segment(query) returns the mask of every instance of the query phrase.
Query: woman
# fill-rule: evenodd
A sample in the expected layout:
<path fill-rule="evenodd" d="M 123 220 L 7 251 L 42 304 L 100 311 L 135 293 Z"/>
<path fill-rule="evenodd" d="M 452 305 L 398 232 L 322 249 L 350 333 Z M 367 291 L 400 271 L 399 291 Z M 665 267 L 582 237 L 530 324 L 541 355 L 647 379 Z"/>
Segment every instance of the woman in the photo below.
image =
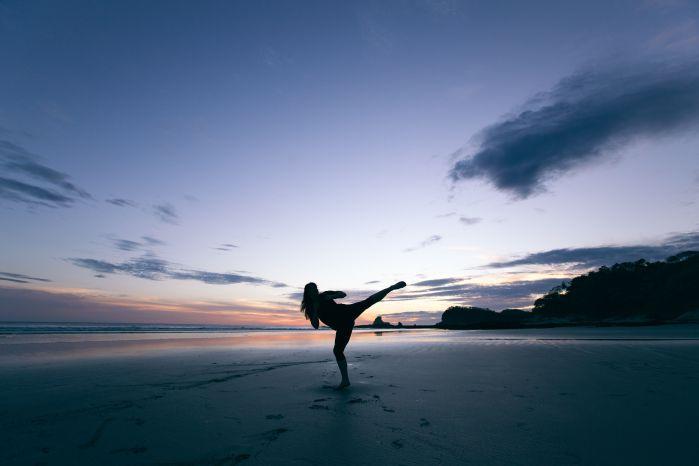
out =
<path fill-rule="evenodd" d="M 335 303 L 334 299 L 340 299 L 346 297 L 346 293 L 339 291 L 327 291 L 319 293 L 317 285 L 312 282 L 305 285 L 301 310 L 307 319 L 311 321 L 314 328 L 319 329 L 319 320 L 336 331 L 335 343 L 333 350 L 342 378 L 341 383 L 337 388 L 342 389 L 350 385 L 347 370 L 347 362 L 344 354 L 344 350 L 350 339 L 355 321 L 363 312 L 386 297 L 389 292 L 405 287 L 406 283 L 402 281 L 374 294 L 365 300 L 348 305 Z"/>

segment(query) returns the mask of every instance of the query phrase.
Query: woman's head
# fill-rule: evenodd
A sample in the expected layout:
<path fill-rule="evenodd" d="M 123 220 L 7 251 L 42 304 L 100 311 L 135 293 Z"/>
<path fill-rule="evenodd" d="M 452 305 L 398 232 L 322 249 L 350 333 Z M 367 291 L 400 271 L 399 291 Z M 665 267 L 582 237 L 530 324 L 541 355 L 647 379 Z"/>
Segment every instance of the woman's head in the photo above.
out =
<path fill-rule="evenodd" d="M 312 282 L 305 285 L 304 290 L 303 299 L 301 305 L 301 313 L 302 311 L 307 319 L 311 319 L 311 315 L 315 315 L 316 311 L 315 307 L 315 303 L 319 294 L 318 288 L 316 284 Z"/>

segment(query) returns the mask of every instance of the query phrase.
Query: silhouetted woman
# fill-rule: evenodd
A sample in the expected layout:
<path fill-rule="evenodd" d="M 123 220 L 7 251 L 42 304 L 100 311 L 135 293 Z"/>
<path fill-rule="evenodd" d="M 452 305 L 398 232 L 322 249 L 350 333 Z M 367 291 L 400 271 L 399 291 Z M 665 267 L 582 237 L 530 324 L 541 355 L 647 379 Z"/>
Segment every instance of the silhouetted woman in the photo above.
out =
<path fill-rule="evenodd" d="M 305 285 L 303 300 L 301 304 L 301 311 L 311 322 L 314 328 L 319 329 L 319 320 L 336 331 L 335 342 L 333 351 L 342 376 L 341 384 L 336 388 L 341 389 L 350 385 L 347 369 L 347 362 L 344 354 L 344 350 L 350 339 L 356 319 L 366 310 L 383 299 L 392 291 L 405 287 L 406 283 L 402 281 L 372 295 L 368 298 L 362 301 L 348 305 L 335 303 L 334 299 L 346 298 L 346 293 L 339 291 L 327 291 L 319 293 L 317 285 L 312 282 Z"/>

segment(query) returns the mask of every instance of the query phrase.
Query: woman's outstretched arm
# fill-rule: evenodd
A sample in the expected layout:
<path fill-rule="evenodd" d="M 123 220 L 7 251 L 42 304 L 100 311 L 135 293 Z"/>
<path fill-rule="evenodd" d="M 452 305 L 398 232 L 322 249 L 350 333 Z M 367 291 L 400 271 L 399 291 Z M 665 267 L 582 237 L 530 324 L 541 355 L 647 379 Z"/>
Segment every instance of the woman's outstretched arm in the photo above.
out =
<path fill-rule="evenodd" d="M 320 296 L 327 299 L 339 299 L 343 298 L 347 296 L 345 292 L 339 291 L 326 291 L 322 293 L 321 292 Z"/>

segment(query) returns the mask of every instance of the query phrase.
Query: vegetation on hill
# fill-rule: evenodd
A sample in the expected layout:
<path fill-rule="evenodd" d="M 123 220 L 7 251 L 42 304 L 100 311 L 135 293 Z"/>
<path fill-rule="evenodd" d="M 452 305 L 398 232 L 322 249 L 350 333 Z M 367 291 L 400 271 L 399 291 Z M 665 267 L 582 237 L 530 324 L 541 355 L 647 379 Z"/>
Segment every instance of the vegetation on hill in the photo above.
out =
<path fill-rule="evenodd" d="M 671 257 L 664 261 L 648 262 L 642 259 L 638 261 L 616 264 L 611 267 L 602 267 L 597 270 L 575 278 L 568 284 L 563 284 L 536 301 L 532 312 L 533 316 L 549 318 L 569 318 L 592 321 L 598 321 L 608 319 L 626 319 L 636 317 L 654 320 L 671 320 L 688 311 L 699 309 L 699 252 L 688 251 Z"/>
<path fill-rule="evenodd" d="M 688 251 L 668 258 L 664 261 L 650 262 L 642 259 L 635 262 L 621 263 L 599 269 L 574 278 L 568 283 L 563 283 L 535 302 L 533 310 L 528 312 L 517 309 L 507 309 L 499 312 L 477 307 L 452 306 L 443 313 L 442 320 L 436 327 L 449 328 L 512 328 L 544 325 L 564 322 L 573 323 L 599 323 L 617 321 L 637 321 L 655 322 L 672 320 L 687 312 L 699 310 L 699 252 Z"/>
<path fill-rule="evenodd" d="M 451 306 L 443 313 L 441 322 L 437 324 L 437 327 L 446 328 L 513 328 L 518 327 L 531 316 L 530 312 L 517 309 L 508 309 L 498 312 L 485 308 L 466 306 Z"/>

